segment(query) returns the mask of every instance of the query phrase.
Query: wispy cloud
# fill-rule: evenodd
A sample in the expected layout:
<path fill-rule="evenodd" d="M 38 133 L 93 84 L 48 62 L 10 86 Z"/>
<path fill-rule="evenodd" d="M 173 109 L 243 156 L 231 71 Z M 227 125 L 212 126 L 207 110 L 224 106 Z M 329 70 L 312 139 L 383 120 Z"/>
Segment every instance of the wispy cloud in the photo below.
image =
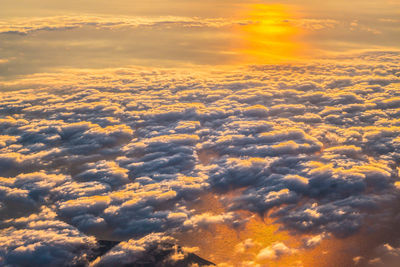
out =
<path fill-rule="evenodd" d="M 209 18 L 173 16 L 151 17 L 123 17 L 80 15 L 71 15 L 69 16 L 41 17 L 35 18 L 22 18 L 0 21 L 0 33 L 17 34 L 28 34 L 32 32 L 39 31 L 70 30 L 87 26 L 99 29 L 111 29 L 145 27 L 162 27 L 166 28 L 174 26 L 188 28 L 208 27 L 215 28 L 228 27 L 252 24 L 258 24 L 260 21 L 248 19 Z M 283 21 L 278 20 L 279 23 L 284 22 L 293 24 L 294 26 L 301 27 L 308 29 L 317 30 L 334 27 L 337 23 L 335 20 L 329 19 L 325 20 L 319 19 L 294 19 Z"/>

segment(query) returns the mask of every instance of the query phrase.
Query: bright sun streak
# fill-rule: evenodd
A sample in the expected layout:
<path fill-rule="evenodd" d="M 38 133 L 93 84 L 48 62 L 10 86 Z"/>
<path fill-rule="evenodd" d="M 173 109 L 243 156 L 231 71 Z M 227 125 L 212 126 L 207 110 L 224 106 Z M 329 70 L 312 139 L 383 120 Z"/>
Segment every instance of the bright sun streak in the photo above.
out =
<path fill-rule="evenodd" d="M 300 40 L 305 31 L 291 23 L 300 16 L 288 6 L 275 4 L 253 4 L 246 7 L 240 16 L 247 21 L 246 25 L 238 26 L 236 30 L 241 39 L 240 45 L 236 49 L 236 51 L 246 63 L 250 62 L 256 64 L 279 63 L 298 61 L 303 55 L 306 49 L 306 44 Z"/>

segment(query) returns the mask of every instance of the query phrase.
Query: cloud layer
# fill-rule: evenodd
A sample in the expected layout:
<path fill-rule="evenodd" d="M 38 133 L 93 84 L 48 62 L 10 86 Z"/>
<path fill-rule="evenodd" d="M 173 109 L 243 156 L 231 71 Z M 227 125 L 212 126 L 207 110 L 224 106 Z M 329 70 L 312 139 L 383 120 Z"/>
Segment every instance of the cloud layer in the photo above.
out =
<path fill-rule="evenodd" d="M 131 262 L 150 246 L 177 232 L 203 228 L 222 223 L 239 228 L 247 221 L 241 210 L 264 216 L 268 214 L 285 229 L 294 233 L 315 235 L 315 239 L 305 240 L 305 247 L 315 246 L 324 238 L 331 236 L 342 238 L 354 235 L 367 226 L 382 231 L 386 227 L 392 227 L 387 218 L 398 218 L 398 211 L 392 206 L 399 198 L 400 126 L 400 70 L 397 63 L 387 59 L 399 57 L 398 53 L 381 53 L 362 55 L 359 64 L 333 62 L 296 66 L 284 65 L 251 67 L 245 71 L 208 72 L 188 73 L 178 70 L 147 71 L 142 69 L 124 69 L 84 73 L 64 72 L 58 79 L 31 77 L 18 81 L 14 86 L 27 87 L 31 83 L 41 83 L 41 88 L 0 93 L 0 197 L 1 239 L 0 262 L 5 265 L 26 265 L 30 262 L 55 266 L 62 262 L 88 263 L 88 254 L 97 246 L 96 239 L 126 240 L 95 263 L 108 265 L 123 258 Z M 225 204 L 226 212 L 198 211 L 192 206 L 205 191 L 221 196 L 235 192 L 233 199 Z M 274 260 L 297 252 L 299 248 L 291 248 L 281 242 L 260 250 L 256 261 Z M 376 250 L 383 246 L 392 258 L 398 254 L 395 244 L 377 243 Z"/>

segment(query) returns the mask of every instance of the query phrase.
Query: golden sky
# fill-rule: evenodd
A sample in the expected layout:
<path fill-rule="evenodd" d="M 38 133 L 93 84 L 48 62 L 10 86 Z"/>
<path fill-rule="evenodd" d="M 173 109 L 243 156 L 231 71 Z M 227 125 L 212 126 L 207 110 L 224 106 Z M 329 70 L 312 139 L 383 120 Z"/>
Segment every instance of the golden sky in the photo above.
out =
<path fill-rule="evenodd" d="M 400 6 L 397 1 L 372 0 L 368 1 L 316 1 L 312 0 L 296 1 L 185 1 L 172 0 L 164 1 L 91 1 L 39 1 L 27 0 L 19 1 L 3 0 L 0 12 L 0 40 L 2 44 L 0 48 L 0 68 L 4 77 L 11 75 L 29 73 L 58 68 L 100 68 L 133 65 L 173 67 L 187 65 L 217 65 L 287 63 L 330 57 L 334 55 L 360 51 L 383 50 L 396 50 L 400 42 L 399 25 Z"/>

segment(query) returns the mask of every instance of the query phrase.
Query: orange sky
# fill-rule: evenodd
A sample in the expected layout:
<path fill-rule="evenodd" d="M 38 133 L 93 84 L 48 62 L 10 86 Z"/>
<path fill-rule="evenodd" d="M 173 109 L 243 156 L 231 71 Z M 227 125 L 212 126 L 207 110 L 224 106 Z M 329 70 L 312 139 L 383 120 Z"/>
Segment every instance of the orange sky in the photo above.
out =
<path fill-rule="evenodd" d="M 171 67 L 197 65 L 212 65 L 292 63 L 332 57 L 341 54 L 375 50 L 398 50 L 400 41 L 399 18 L 400 7 L 397 1 L 326 1 L 317 3 L 313 0 L 295 1 L 246 1 L 242 0 L 230 1 L 183 1 L 179 0 L 138 2 L 125 0 L 113 1 L 77 1 L 39 1 L 28 0 L 18 1 L 4 0 L 0 12 L 0 41 L 3 45 L 0 49 L 0 69 L 4 79 L 13 75 L 53 70 L 60 68 L 104 68 L 134 65 L 161 67 Z"/>

